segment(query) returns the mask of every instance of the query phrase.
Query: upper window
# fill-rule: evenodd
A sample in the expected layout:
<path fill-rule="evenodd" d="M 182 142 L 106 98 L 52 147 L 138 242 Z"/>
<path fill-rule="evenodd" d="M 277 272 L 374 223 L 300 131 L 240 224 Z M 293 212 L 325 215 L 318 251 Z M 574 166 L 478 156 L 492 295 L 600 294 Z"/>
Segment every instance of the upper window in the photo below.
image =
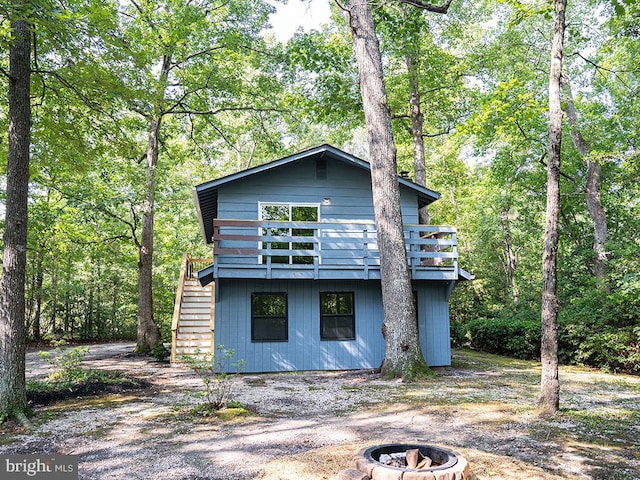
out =
<path fill-rule="evenodd" d="M 321 340 L 350 340 L 355 339 L 355 327 L 354 296 L 354 292 L 320 292 L 320 318 Z"/>
<path fill-rule="evenodd" d="M 253 293 L 251 299 L 251 331 L 252 341 L 257 342 L 280 341 L 288 341 L 287 297 L 286 293 Z"/>
<path fill-rule="evenodd" d="M 282 203 L 274 204 L 261 203 L 259 208 L 261 221 L 307 222 L 319 222 L 319 205 L 299 205 Z M 316 233 L 316 229 L 302 228 L 262 228 L 259 235 L 266 236 L 303 237 L 314 237 Z M 270 248 L 272 250 L 314 250 L 314 242 L 262 242 L 262 249 Z M 271 255 L 271 263 L 299 264 L 313 264 L 313 256 L 305 255 Z M 263 254 L 261 263 L 266 263 L 266 258 Z"/>

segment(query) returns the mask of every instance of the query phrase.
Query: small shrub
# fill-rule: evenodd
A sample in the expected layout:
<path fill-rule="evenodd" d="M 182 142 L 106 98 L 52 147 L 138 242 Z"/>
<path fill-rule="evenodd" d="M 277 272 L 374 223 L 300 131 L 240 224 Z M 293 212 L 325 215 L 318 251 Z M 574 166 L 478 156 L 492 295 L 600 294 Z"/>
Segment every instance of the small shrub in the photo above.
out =
<path fill-rule="evenodd" d="M 81 364 L 89 350 L 89 347 L 83 347 L 65 348 L 68 343 L 64 340 L 52 340 L 51 344 L 55 347 L 53 351 L 45 351 L 37 353 L 41 359 L 49 363 L 55 370 L 49 374 L 48 379 L 52 381 L 81 382 L 86 378 L 87 372 L 81 365 Z"/>
<path fill-rule="evenodd" d="M 235 353 L 233 350 L 227 350 L 221 345 L 217 347 L 219 354 L 201 354 L 198 350 L 194 356 L 183 356 L 182 359 L 186 364 L 190 368 L 198 375 L 203 382 L 205 388 L 203 394 L 206 400 L 203 411 L 210 409 L 214 411 L 226 408 L 229 403 L 232 390 L 233 381 L 231 375 L 225 372 L 227 363 L 234 357 Z M 236 369 L 236 374 L 242 371 L 244 361 L 237 362 L 230 365 Z"/>
<path fill-rule="evenodd" d="M 109 393 L 120 393 L 124 391 L 145 387 L 149 385 L 144 381 L 127 377 L 123 372 L 92 369 L 87 369 L 81 381 L 68 381 L 60 379 L 53 381 L 47 378 L 43 379 L 31 379 L 26 383 L 27 398 L 30 405 L 44 405 L 72 397 L 90 395 L 99 395 Z"/>
<path fill-rule="evenodd" d="M 159 342 L 152 348 L 151 352 L 152 356 L 158 361 L 163 362 L 169 357 L 170 353 L 169 351 L 165 346 L 163 342 Z"/>

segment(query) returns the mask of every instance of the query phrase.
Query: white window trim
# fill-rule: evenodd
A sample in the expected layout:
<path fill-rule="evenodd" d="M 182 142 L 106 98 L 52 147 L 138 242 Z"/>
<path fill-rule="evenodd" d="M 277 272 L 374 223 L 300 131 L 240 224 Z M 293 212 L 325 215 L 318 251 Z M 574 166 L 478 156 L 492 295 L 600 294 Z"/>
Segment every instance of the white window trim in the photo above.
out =
<path fill-rule="evenodd" d="M 263 221 L 262 213 L 264 205 L 283 206 L 287 206 L 289 211 L 288 214 L 290 220 L 293 207 L 315 207 L 317 210 L 318 223 L 321 221 L 320 213 L 321 213 L 321 203 L 303 203 L 281 202 L 258 201 L 258 217 L 259 221 Z M 259 255 L 258 261 L 259 265 L 263 263 L 263 255 Z M 258 235 L 262 237 L 262 231 L 261 227 L 258 227 Z M 292 265 L 293 260 L 291 255 L 289 255 L 289 260 L 288 264 Z M 259 249 L 262 250 L 263 246 L 262 240 L 259 243 Z M 320 249 L 322 245 L 318 245 L 318 249 Z M 321 263 L 321 258 L 319 258 L 319 263 Z"/>

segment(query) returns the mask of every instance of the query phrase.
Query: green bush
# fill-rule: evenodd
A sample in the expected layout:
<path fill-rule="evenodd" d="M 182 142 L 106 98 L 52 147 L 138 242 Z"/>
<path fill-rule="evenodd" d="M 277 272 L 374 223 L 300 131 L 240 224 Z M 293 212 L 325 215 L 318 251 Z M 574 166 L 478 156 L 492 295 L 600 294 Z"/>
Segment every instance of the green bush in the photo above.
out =
<path fill-rule="evenodd" d="M 455 327 L 455 334 L 459 340 L 462 335 L 466 340 L 466 344 L 471 348 L 481 351 L 523 359 L 538 359 L 540 355 L 541 328 L 540 321 L 532 320 L 497 318 L 479 318 Z"/>
<path fill-rule="evenodd" d="M 631 326 L 618 328 L 609 326 L 605 327 L 598 331 L 584 327 L 580 328 L 570 324 L 566 330 L 579 333 L 573 335 L 574 347 L 567 352 L 568 359 L 563 357 L 563 361 L 568 360 L 567 364 L 572 363 L 600 368 L 606 371 L 640 374 L 640 326 Z"/>
<path fill-rule="evenodd" d="M 89 350 L 89 347 L 82 347 L 66 348 L 67 342 L 64 340 L 52 340 L 51 344 L 55 347 L 53 351 L 44 351 L 38 352 L 39 357 L 48 363 L 55 369 L 49 374 L 48 379 L 52 381 L 80 382 L 84 380 L 87 372 L 81 365 L 81 364 Z"/>
<path fill-rule="evenodd" d="M 221 345 L 217 346 L 218 354 L 206 354 L 196 350 L 195 354 L 182 356 L 181 360 L 200 377 L 204 386 L 203 396 L 205 397 L 205 403 L 199 412 L 206 414 L 211 411 L 216 411 L 227 408 L 232 393 L 233 381 L 231 375 L 225 372 L 227 363 L 233 358 L 235 354 L 234 350 L 226 349 Z M 239 373 L 243 370 L 244 364 L 244 360 L 239 360 L 238 362 L 229 364 Z"/>
<path fill-rule="evenodd" d="M 169 351 L 164 345 L 164 343 L 160 341 L 152 348 L 151 353 L 154 358 L 160 362 L 164 362 L 170 355 Z"/>
<path fill-rule="evenodd" d="M 616 326 L 594 317 L 565 317 L 559 322 L 558 337 L 558 353 L 560 363 L 584 365 L 602 369 L 606 371 L 640 374 L 640 326 Z M 532 320 L 497 318 L 479 318 L 465 323 L 452 323 L 451 329 L 453 346 L 466 346 L 476 350 L 522 359 L 536 360 L 540 358 L 541 326 L 540 321 Z"/>

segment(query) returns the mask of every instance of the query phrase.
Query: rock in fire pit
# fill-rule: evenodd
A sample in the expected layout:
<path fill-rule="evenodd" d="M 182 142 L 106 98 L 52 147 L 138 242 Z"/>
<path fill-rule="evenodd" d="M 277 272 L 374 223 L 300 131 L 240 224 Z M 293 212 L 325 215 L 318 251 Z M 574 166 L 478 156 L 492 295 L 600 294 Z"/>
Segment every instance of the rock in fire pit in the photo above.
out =
<path fill-rule="evenodd" d="M 469 479 L 468 464 L 465 458 L 452 451 L 437 447 L 428 445 L 396 444 L 388 444 L 370 447 L 362 450 L 354 457 L 354 462 L 358 471 L 365 475 L 361 478 L 375 480 L 464 480 Z"/>

